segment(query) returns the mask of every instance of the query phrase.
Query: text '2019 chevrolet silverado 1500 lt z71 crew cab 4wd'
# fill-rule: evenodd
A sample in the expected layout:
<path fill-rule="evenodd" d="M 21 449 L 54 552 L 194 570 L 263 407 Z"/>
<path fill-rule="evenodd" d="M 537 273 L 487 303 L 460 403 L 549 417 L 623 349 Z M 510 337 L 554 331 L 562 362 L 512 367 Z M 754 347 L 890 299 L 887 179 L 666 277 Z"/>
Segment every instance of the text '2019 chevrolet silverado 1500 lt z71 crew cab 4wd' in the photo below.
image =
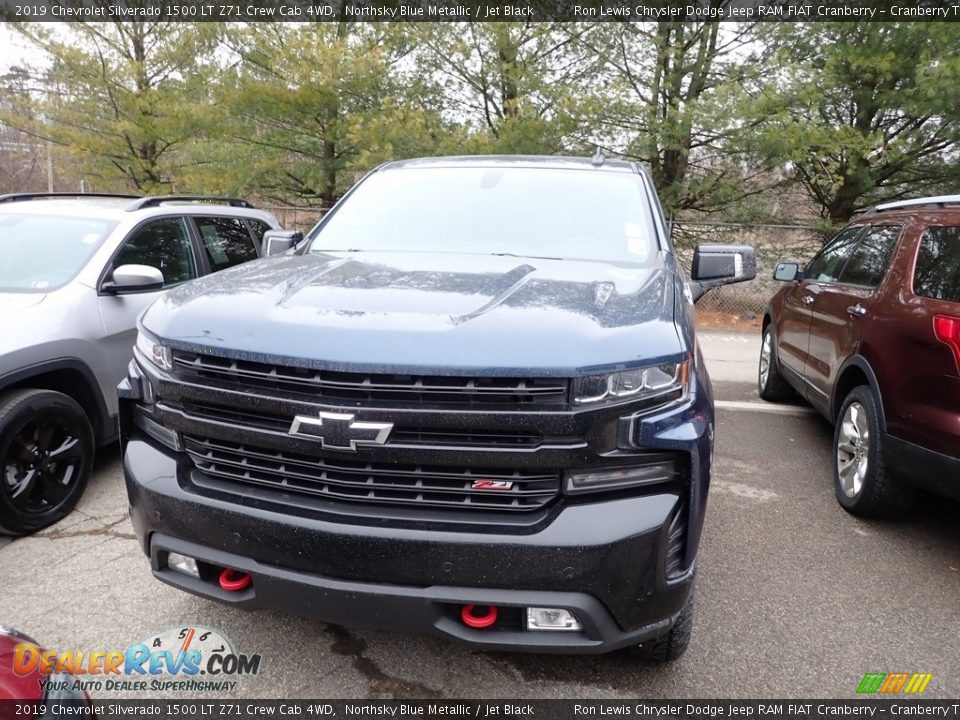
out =
<path fill-rule="evenodd" d="M 368 175 L 337 204 L 295 250 L 198 281 L 166 296 L 142 315 L 135 360 L 121 388 L 124 465 L 134 527 L 156 577 L 181 589 L 241 607 L 283 609 L 333 623 L 432 632 L 486 649 L 599 653 L 631 645 L 652 659 L 671 660 L 684 652 L 691 628 L 693 575 L 709 480 L 713 433 L 712 391 L 695 341 L 692 300 L 711 286 L 752 277 L 756 267 L 750 247 L 700 247 L 689 284 L 683 280 L 650 178 L 632 162 L 524 157 L 470 157 L 391 162 Z M 295 240 L 273 234 L 269 255 Z"/>

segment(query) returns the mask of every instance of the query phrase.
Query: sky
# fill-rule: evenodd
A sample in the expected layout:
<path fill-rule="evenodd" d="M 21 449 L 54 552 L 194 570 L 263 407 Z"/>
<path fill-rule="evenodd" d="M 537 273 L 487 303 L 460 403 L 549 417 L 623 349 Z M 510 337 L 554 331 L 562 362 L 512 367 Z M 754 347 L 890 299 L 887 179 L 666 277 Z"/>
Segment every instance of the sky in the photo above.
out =
<path fill-rule="evenodd" d="M 31 54 L 35 54 L 37 50 L 30 50 L 28 43 L 6 23 L 0 21 L 0 71 L 5 72 L 13 65 L 22 64 L 31 58 Z"/>

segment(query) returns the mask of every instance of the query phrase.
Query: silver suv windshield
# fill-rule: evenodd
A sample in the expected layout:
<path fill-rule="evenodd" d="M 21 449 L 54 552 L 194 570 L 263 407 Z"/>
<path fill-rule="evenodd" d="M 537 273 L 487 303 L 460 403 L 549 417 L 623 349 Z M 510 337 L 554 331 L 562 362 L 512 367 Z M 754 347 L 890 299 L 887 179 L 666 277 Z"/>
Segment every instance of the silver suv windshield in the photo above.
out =
<path fill-rule="evenodd" d="M 384 251 L 495 254 L 644 264 L 656 253 L 657 240 L 642 180 L 637 174 L 580 169 L 485 166 L 481 167 L 401 168 L 376 172 L 361 183 L 322 227 L 312 230 L 310 252 Z"/>
<path fill-rule="evenodd" d="M 83 217 L 70 217 L 20 213 L 0 213 L 0 291 L 45 292 L 62 286 L 73 278 L 116 226 L 115 221 Z"/>

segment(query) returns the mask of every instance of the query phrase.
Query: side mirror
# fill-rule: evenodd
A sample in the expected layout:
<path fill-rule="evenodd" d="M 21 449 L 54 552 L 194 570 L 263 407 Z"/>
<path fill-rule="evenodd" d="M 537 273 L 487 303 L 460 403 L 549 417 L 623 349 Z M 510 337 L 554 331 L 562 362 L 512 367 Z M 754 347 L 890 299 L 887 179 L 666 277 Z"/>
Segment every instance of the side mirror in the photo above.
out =
<path fill-rule="evenodd" d="M 264 233 L 262 241 L 263 253 L 264 256 L 269 256 L 281 254 L 290 250 L 303 240 L 303 236 L 302 232 L 290 230 L 269 230 Z"/>
<path fill-rule="evenodd" d="M 162 289 L 164 282 L 163 273 L 158 269 L 151 266 L 135 264 L 127 264 L 116 267 L 111 274 L 111 278 L 102 284 L 101 289 L 112 294 L 133 293 L 156 291 Z"/>
<path fill-rule="evenodd" d="M 753 248 L 749 246 L 731 245 L 701 245 L 695 249 L 691 272 L 691 281 L 689 285 L 694 303 L 710 289 L 723 285 L 751 280 L 756 276 L 756 261 Z"/>
<path fill-rule="evenodd" d="M 798 263 L 792 262 L 781 262 L 777 264 L 773 274 L 773 278 L 778 281 L 790 282 L 799 279 L 800 273 L 800 267 Z"/>

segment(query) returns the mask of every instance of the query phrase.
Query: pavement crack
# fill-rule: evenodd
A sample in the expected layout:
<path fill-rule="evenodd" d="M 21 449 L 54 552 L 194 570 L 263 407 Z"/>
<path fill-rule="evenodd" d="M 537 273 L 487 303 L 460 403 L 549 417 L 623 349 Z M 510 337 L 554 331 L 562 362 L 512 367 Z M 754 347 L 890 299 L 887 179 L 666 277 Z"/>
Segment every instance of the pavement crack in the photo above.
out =
<path fill-rule="evenodd" d="M 104 544 L 111 539 L 109 536 L 103 536 L 103 539 L 91 545 L 84 545 L 75 552 L 58 558 L 52 565 L 52 567 L 58 567 L 62 565 L 70 563 L 74 558 L 78 557 L 94 548 Z"/>
<path fill-rule="evenodd" d="M 104 536 L 112 538 L 127 539 L 135 539 L 136 536 L 132 533 L 119 532 L 113 529 L 119 524 L 124 522 L 127 518 L 121 518 L 110 523 L 84 530 L 55 530 L 48 532 L 38 533 L 34 536 L 53 540 L 66 538 L 92 536 Z"/>
<path fill-rule="evenodd" d="M 371 690 L 378 694 L 385 695 L 389 698 L 414 699 L 440 699 L 444 697 L 442 692 L 418 682 L 405 680 L 388 675 L 375 661 L 364 655 L 368 645 L 364 639 L 355 635 L 347 629 L 338 625 L 326 625 L 326 632 L 332 636 L 334 641 L 331 646 L 331 651 L 339 655 L 352 658 L 354 668 L 369 681 Z"/>

